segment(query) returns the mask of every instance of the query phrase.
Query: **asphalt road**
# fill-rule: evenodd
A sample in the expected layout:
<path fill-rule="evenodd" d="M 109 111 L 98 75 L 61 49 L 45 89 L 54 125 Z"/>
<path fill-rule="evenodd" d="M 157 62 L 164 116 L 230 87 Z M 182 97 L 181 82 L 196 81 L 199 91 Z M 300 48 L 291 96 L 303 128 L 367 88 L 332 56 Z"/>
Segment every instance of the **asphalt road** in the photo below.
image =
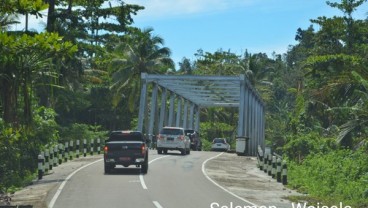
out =
<path fill-rule="evenodd" d="M 211 179 L 208 176 L 204 167 L 208 161 L 215 158 L 221 154 L 217 152 L 196 152 L 192 151 L 190 155 L 182 156 L 177 152 L 173 151 L 166 155 L 158 155 L 156 151 L 150 151 L 149 164 L 149 169 L 147 175 L 142 175 L 139 169 L 132 166 L 128 168 L 119 166 L 109 175 L 104 174 L 103 169 L 103 161 L 100 159 L 93 163 L 75 170 L 60 186 L 55 192 L 49 203 L 49 207 L 54 208 L 77 207 L 95 208 L 110 207 L 155 208 L 188 208 L 211 207 L 216 208 L 226 206 L 253 206 L 254 204 L 228 191 Z"/>
<path fill-rule="evenodd" d="M 12 205 L 31 205 L 35 208 L 57 207 L 74 208 L 104 207 L 153 208 L 174 208 L 178 207 L 195 208 L 253 208 L 252 204 L 257 205 L 257 208 L 293 208 L 292 204 L 285 197 L 300 194 L 288 189 L 257 168 L 257 161 L 255 157 L 241 157 L 231 153 L 207 152 L 199 152 L 191 151 L 190 155 L 183 156 L 173 150 L 167 155 L 158 155 L 156 151 L 152 150 L 150 152 L 148 175 L 141 175 L 140 170 L 134 167 L 125 168 L 119 167 L 111 175 L 105 175 L 103 169 L 102 154 L 77 158 L 57 166 L 50 171 L 40 180 L 34 180 L 32 185 L 26 187 L 12 195 Z"/>

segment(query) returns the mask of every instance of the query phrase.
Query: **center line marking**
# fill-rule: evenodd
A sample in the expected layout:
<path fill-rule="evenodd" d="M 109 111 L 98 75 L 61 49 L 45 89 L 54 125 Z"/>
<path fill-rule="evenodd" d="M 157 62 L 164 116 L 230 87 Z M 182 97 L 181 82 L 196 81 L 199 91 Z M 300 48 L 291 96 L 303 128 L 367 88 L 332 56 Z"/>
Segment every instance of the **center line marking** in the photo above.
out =
<path fill-rule="evenodd" d="M 143 174 L 140 174 L 139 177 L 141 184 L 143 189 L 147 190 L 148 189 L 145 183 L 143 176 Z M 150 164 L 157 160 L 167 157 L 169 157 L 169 155 L 165 155 L 167 156 L 162 156 L 154 159 L 150 161 L 149 160 L 149 164 Z"/>
<path fill-rule="evenodd" d="M 154 201 L 153 200 L 153 204 L 154 204 L 156 208 L 164 208 L 158 203 L 160 202 Z"/>

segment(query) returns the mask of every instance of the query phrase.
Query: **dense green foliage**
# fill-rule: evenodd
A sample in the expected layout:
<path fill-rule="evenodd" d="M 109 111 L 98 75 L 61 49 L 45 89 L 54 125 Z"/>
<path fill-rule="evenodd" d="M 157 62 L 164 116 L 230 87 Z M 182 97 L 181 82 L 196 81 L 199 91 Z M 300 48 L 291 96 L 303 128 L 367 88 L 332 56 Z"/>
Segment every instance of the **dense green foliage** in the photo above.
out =
<path fill-rule="evenodd" d="M 367 172 L 368 105 L 368 19 L 353 19 L 355 8 L 366 6 L 366 0 L 342 0 L 338 2 L 326 2 L 326 6 L 340 10 L 343 15 L 331 17 L 315 17 L 308 28 L 297 28 L 295 39 L 298 43 L 290 47 L 286 54 L 274 54 L 270 57 L 264 53 L 249 53 L 239 54 L 222 50 L 207 53 L 199 48 L 193 61 L 184 57 L 177 70 L 170 56 L 170 49 L 164 45 L 164 39 L 154 34 L 153 28 L 132 28 L 133 15 L 145 8 L 138 5 L 129 5 L 120 0 L 116 6 L 109 5 L 106 0 L 46 1 L 18 1 L 6 0 L 0 7 L 0 191 L 25 185 L 35 174 L 37 154 L 48 145 L 83 138 L 87 139 L 104 138 L 108 130 L 136 128 L 137 122 L 141 73 L 212 75 L 234 75 L 245 74 L 261 96 L 266 106 L 266 143 L 289 160 L 290 186 L 308 194 L 308 199 L 333 204 L 337 201 L 342 201 L 358 207 L 368 207 Z M 200 131 L 204 149 L 209 149 L 213 138 L 218 137 L 229 138 L 233 149 L 238 119 L 237 108 L 201 108 L 201 118 Z M 9 31 L 9 27 L 18 21 L 16 14 L 31 15 L 41 16 L 40 11 L 48 7 L 46 32 L 39 33 L 27 31 Z"/>
<path fill-rule="evenodd" d="M 365 148 L 357 151 L 353 151 L 348 149 L 342 149 L 326 152 L 320 152 L 311 154 L 306 157 L 301 165 L 291 162 L 290 177 L 290 186 L 302 192 L 313 196 L 315 201 L 322 200 L 327 205 L 336 205 L 336 202 L 341 202 L 352 207 L 361 208 L 368 206 L 368 159 Z"/>

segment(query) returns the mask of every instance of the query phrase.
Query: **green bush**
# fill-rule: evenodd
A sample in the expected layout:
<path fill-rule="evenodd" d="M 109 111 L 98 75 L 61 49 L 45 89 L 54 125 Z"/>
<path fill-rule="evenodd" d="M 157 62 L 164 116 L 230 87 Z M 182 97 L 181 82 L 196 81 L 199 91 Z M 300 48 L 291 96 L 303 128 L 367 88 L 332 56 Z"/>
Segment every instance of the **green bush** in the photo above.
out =
<path fill-rule="evenodd" d="M 325 138 L 321 137 L 318 133 L 310 133 L 308 134 L 304 134 L 295 136 L 295 135 L 290 136 L 292 135 L 287 136 L 287 141 L 286 145 L 282 148 L 283 153 L 287 155 L 287 157 L 294 161 L 296 161 L 300 162 L 311 153 L 329 152 L 333 149 L 337 149 L 333 138 Z"/>
<path fill-rule="evenodd" d="M 342 202 L 353 207 L 368 207 L 368 157 L 367 152 L 363 150 L 355 151 L 344 149 L 323 153 L 311 154 L 307 156 L 301 164 L 294 162 L 290 162 L 289 167 L 289 185 L 293 188 L 297 189 L 307 194 L 312 197 L 322 198 L 325 202 L 330 203 Z"/>
<path fill-rule="evenodd" d="M 91 142 L 92 138 L 94 140 L 94 144 L 96 144 L 96 139 L 100 138 L 100 145 L 101 149 L 104 144 L 107 137 L 108 132 L 106 131 L 100 130 L 102 126 L 91 125 L 85 124 L 75 123 L 67 127 L 61 127 L 60 130 L 60 137 L 58 143 L 65 144 L 63 143 L 73 141 L 75 147 L 75 145 L 77 140 L 79 140 L 81 144 L 83 144 L 83 140 L 86 139 L 87 143 L 87 149 L 90 150 L 91 146 Z M 80 144 L 79 149 L 81 152 L 83 149 L 83 145 L 81 145 Z"/>
<path fill-rule="evenodd" d="M 203 139 L 202 142 L 202 150 L 205 151 L 210 151 L 211 149 L 212 142 L 209 141 L 205 139 Z"/>

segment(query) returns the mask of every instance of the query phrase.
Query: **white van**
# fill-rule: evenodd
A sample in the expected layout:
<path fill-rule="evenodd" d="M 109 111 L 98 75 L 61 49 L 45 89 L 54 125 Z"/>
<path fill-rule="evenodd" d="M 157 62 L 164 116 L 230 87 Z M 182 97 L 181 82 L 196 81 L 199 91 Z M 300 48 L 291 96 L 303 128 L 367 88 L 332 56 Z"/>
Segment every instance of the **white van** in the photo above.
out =
<path fill-rule="evenodd" d="M 163 154 L 161 153 L 167 154 L 168 149 L 169 150 L 178 150 L 180 151 L 182 155 L 189 154 L 190 154 L 190 140 L 188 136 L 185 133 L 184 129 L 180 127 L 166 127 L 162 128 L 158 136 L 157 137 L 157 150 L 158 154 Z"/>

